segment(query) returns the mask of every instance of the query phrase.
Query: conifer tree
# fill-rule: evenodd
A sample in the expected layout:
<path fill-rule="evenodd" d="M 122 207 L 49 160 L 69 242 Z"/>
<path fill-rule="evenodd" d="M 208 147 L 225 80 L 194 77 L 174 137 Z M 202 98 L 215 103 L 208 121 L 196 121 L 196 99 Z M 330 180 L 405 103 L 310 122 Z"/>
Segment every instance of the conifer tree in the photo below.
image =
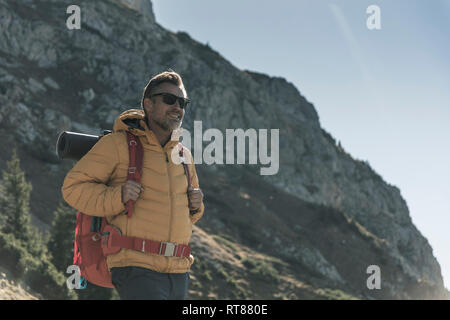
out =
<path fill-rule="evenodd" d="M 2 226 L 2 231 L 6 233 L 11 233 L 18 239 L 22 241 L 26 244 L 30 243 L 33 238 L 32 234 L 30 208 L 29 202 L 32 185 L 26 181 L 24 171 L 21 170 L 20 165 L 20 160 L 15 149 L 14 148 L 11 160 L 7 162 L 6 169 L 2 172 L 3 179 L 0 192 L 0 209 L 4 217 L 4 222 Z"/>
<path fill-rule="evenodd" d="M 74 232 L 76 224 L 76 210 L 67 205 L 66 201 L 60 200 L 59 204 L 54 214 L 50 237 L 48 244 L 48 249 L 51 254 L 53 263 L 58 270 L 65 273 L 68 266 L 72 265 L 73 260 L 74 238 Z"/>

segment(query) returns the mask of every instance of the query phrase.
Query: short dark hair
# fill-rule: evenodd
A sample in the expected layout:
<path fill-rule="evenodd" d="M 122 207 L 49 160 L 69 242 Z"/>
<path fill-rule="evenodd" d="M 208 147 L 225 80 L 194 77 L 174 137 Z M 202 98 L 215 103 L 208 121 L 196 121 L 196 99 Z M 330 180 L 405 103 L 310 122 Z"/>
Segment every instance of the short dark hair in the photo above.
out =
<path fill-rule="evenodd" d="M 161 84 L 166 82 L 171 83 L 179 87 L 186 93 L 182 79 L 180 75 L 171 69 L 170 70 L 158 74 L 151 78 L 144 90 L 141 103 L 141 107 L 145 113 L 144 104 L 144 99 L 150 97 L 154 93 L 154 89 Z"/>

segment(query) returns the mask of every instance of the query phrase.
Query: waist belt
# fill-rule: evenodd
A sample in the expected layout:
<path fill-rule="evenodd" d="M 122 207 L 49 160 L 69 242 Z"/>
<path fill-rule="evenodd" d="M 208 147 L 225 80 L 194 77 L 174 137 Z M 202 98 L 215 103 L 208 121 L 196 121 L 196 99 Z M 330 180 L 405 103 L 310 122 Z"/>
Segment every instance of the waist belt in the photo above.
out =
<path fill-rule="evenodd" d="M 123 236 L 119 230 L 111 225 L 109 225 L 104 227 L 104 231 L 101 235 L 102 239 L 102 249 L 105 256 L 119 252 L 123 248 L 130 249 L 146 253 L 156 254 L 171 257 L 190 257 L 190 245 L 177 244 L 173 242 L 162 242 L 151 240 L 134 237 Z"/>

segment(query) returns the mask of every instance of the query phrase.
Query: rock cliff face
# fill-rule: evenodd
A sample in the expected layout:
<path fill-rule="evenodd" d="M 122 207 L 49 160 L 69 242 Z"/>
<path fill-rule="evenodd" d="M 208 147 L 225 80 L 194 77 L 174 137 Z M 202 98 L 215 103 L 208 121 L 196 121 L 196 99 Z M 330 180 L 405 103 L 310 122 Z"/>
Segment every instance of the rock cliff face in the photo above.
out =
<path fill-rule="evenodd" d="M 128 7 L 137 11 L 141 14 L 143 15 L 144 19 L 143 19 L 146 23 L 150 24 L 155 23 L 155 17 L 153 11 L 152 4 L 150 0 L 119 0 L 118 2 L 121 4 L 128 6 Z"/>
<path fill-rule="evenodd" d="M 245 247 L 229 269 L 255 265 L 254 260 L 242 260 L 249 251 L 276 259 L 277 270 L 284 270 L 271 289 L 274 293 L 268 296 L 257 293 L 262 289 L 251 282 L 238 286 L 251 297 L 280 298 L 280 292 L 301 290 L 286 298 L 299 297 L 323 298 L 316 288 L 332 288 L 360 298 L 410 299 L 419 298 L 445 298 L 445 291 L 439 265 L 428 242 L 412 223 L 407 206 L 398 188 L 387 183 L 365 162 L 354 159 L 322 128 L 313 105 L 307 101 L 293 85 L 284 79 L 237 69 L 216 51 L 190 38 L 189 34 L 168 32 L 155 21 L 150 1 L 127 0 L 75 1 L 81 10 L 81 30 L 69 30 L 66 26 L 67 8 L 74 1 L 60 0 L 0 0 L 0 137 L 4 142 L 0 149 L 0 169 L 10 157 L 12 146 L 17 146 L 29 178 L 33 182 L 32 206 L 34 215 L 44 229 L 51 221 L 51 215 L 59 197 L 63 177 L 72 164 L 59 161 L 55 154 L 55 141 L 60 131 L 67 130 L 96 134 L 111 127 L 116 115 L 128 108 L 138 108 L 143 88 L 152 75 L 171 68 L 182 74 L 189 96 L 193 101 L 191 110 L 185 116 L 184 127 L 193 133 L 194 120 L 201 120 L 203 129 L 216 128 L 224 132 L 228 128 L 279 129 L 279 172 L 275 175 L 260 176 L 256 165 L 197 165 L 201 184 L 206 194 L 207 211 L 197 230 L 220 237 L 223 248 L 230 248 L 230 243 Z M 381 266 L 382 290 L 368 290 L 366 286 L 366 268 L 373 264 Z M 206 265 L 212 265 L 215 273 L 227 264 L 209 259 L 206 250 L 198 255 L 205 260 L 194 269 L 199 280 Z M 194 297 L 204 297 L 205 288 L 197 288 Z M 194 246 L 208 247 L 194 237 Z M 302 294 L 309 285 L 315 293 Z M 247 232 L 251 224 L 257 225 L 259 229 Z M 256 224 L 250 213 L 259 219 Z"/>

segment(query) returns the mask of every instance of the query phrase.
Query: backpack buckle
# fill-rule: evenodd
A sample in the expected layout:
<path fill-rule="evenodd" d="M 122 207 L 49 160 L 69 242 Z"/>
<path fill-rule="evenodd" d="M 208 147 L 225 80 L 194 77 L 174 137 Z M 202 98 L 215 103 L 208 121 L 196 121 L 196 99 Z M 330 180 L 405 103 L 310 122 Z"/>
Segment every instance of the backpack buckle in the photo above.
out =
<path fill-rule="evenodd" d="M 131 174 L 135 174 L 136 170 L 136 167 L 129 167 L 128 169 L 128 173 Z"/>
<path fill-rule="evenodd" d="M 159 253 L 160 255 L 169 256 L 174 256 L 175 248 L 177 244 L 172 242 L 161 242 Z M 162 252 L 163 250 L 163 246 L 164 248 L 164 252 Z"/>

